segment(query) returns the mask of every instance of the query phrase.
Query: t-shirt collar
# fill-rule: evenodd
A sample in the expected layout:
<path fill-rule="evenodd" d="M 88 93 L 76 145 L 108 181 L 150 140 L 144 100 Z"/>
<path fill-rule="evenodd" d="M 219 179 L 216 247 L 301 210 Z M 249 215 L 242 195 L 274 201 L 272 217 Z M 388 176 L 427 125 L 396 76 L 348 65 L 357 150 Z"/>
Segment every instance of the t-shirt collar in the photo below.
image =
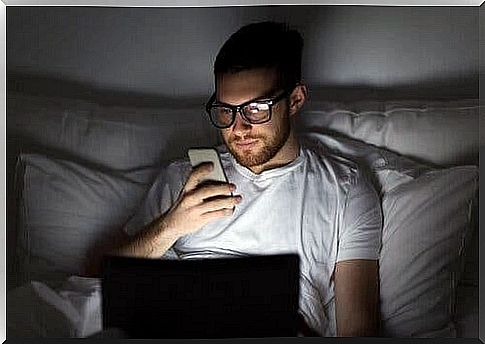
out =
<path fill-rule="evenodd" d="M 263 171 L 259 174 L 254 173 L 249 169 L 239 164 L 232 154 L 229 153 L 230 159 L 237 172 L 249 179 L 255 181 L 268 179 L 282 175 L 290 172 L 297 168 L 304 160 L 304 155 L 302 146 L 300 145 L 299 151 L 299 155 L 295 159 L 289 163 L 283 166 L 278 167 Z"/>

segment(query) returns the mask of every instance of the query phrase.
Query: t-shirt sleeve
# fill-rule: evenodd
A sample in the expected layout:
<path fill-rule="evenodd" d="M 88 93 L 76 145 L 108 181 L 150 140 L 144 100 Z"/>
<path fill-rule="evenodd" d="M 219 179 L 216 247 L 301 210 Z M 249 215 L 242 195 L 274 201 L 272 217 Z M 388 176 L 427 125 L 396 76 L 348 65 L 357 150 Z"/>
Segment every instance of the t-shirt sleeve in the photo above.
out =
<path fill-rule="evenodd" d="M 148 191 L 146 197 L 137 210 L 125 224 L 123 229 L 128 235 L 132 236 L 139 232 L 147 225 L 155 219 L 167 211 L 176 200 L 185 183 L 186 178 L 190 172 L 190 165 L 182 161 L 175 162 L 162 169 L 155 179 Z"/>
<path fill-rule="evenodd" d="M 361 259 L 378 260 L 381 246 L 382 224 L 382 212 L 379 199 L 375 190 L 368 180 L 367 181 L 359 170 L 351 176 L 345 200 L 342 216 L 341 226 L 339 232 L 339 245 L 337 257 L 337 262 L 346 260 L 357 259 Z"/>

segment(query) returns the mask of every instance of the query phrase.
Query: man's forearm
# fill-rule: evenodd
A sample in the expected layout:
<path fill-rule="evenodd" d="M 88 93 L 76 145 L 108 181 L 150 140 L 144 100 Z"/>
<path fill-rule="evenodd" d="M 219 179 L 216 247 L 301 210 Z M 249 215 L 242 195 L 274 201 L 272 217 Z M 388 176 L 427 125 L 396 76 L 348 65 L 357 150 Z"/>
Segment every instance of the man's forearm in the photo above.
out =
<path fill-rule="evenodd" d="M 336 263 L 335 276 L 335 307 L 337 331 L 337 336 L 375 336 L 378 334 L 379 320 L 379 295 L 378 264 L 377 260 L 350 260 Z"/>
<path fill-rule="evenodd" d="M 173 229 L 168 227 L 167 223 L 164 220 L 163 216 L 156 219 L 145 227 L 144 229 L 121 245 L 110 252 L 109 254 L 133 257 L 148 258 L 157 258 L 162 256 L 176 241 L 178 237 Z"/>
<path fill-rule="evenodd" d="M 133 257 L 148 258 L 156 258 L 160 257 L 174 244 L 178 237 L 171 233 L 175 232 L 167 226 L 162 216 L 156 219 L 145 227 L 139 233 L 132 237 L 121 231 L 121 237 L 114 238 L 108 243 L 97 245 L 93 250 L 89 260 L 84 270 L 81 274 L 90 277 L 99 277 L 101 272 L 103 256 L 108 255 Z"/>
<path fill-rule="evenodd" d="M 378 336 L 379 332 L 378 328 L 378 323 L 373 319 L 355 319 L 355 318 L 350 321 L 346 323 L 341 322 L 337 326 L 337 336 L 340 337 L 368 337 L 366 336 L 374 337 Z"/>

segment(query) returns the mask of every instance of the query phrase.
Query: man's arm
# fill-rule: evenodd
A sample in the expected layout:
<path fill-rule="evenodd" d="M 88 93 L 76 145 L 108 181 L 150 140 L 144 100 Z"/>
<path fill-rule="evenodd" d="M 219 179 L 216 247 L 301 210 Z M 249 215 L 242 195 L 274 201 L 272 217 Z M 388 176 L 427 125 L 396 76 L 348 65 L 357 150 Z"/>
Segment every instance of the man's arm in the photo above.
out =
<path fill-rule="evenodd" d="M 335 307 L 337 331 L 337 336 L 377 336 L 379 325 L 379 293 L 378 262 L 375 260 L 359 260 L 361 259 L 337 262 L 334 274 L 335 296 Z"/>
<path fill-rule="evenodd" d="M 159 217 L 146 226 L 135 235 L 131 236 L 120 230 L 117 237 L 111 237 L 104 242 L 98 242 L 92 250 L 82 275 L 88 277 L 100 277 L 103 256 L 108 255 L 147 258 L 160 257 L 174 244 L 177 239 L 170 230 L 164 230 L 163 217 Z"/>
<path fill-rule="evenodd" d="M 84 275 L 93 276 L 99 276 L 103 255 L 115 255 L 145 258 L 159 258 L 182 236 L 195 232 L 211 221 L 227 216 L 232 215 L 235 205 L 240 202 L 242 196 L 230 194 L 235 190 L 235 186 L 229 183 L 201 184 L 203 177 L 210 173 L 213 168 L 212 163 L 204 163 L 193 169 L 177 200 L 166 213 L 157 217 L 137 234 L 131 237 L 122 232 L 120 236 L 107 245 L 99 245 L 93 253 Z"/>

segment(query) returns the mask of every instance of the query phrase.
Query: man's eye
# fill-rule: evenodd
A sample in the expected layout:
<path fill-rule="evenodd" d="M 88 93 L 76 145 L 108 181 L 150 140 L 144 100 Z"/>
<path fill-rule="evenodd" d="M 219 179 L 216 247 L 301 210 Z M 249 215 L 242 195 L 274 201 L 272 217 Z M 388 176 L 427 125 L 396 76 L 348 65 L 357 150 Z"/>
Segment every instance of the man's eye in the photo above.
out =
<path fill-rule="evenodd" d="M 217 108 L 217 113 L 220 115 L 227 115 L 232 114 L 232 110 L 229 108 L 228 108 L 221 107 Z"/>
<path fill-rule="evenodd" d="M 252 113 L 257 113 L 261 111 L 266 111 L 269 109 L 269 105 L 266 103 L 252 103 L 248 105 L 248 110 Z"/>

